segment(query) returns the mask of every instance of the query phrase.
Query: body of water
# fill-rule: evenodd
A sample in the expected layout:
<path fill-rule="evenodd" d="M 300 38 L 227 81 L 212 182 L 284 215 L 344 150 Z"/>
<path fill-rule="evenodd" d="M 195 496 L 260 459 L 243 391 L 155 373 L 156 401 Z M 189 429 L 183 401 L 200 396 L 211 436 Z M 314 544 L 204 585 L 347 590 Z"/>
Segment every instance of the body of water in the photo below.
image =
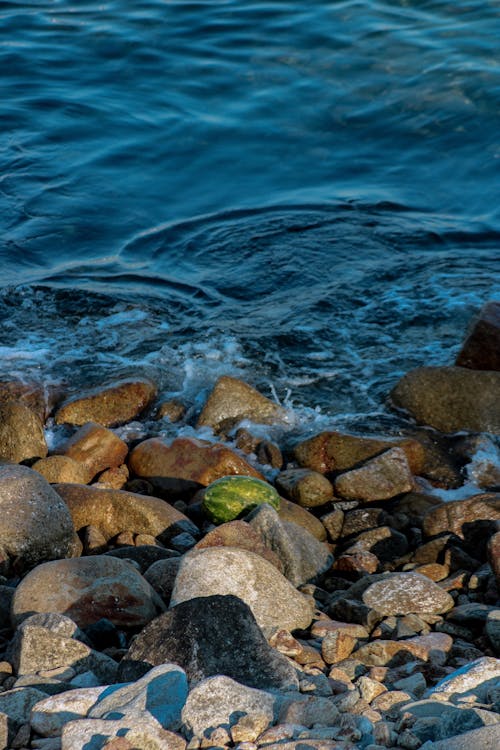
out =
<path fill-rule="evenodd" d="M 307 1 L 207 0 L 196 2 L 152 0 L 133 5 L 124 1 L 0 0 L 0 315 L 0 377 L 22 377 L 81 388 L 132 372 L 153 376 L 165 395 L 181 397 L 195 413 L 218 374 L 235 374 L 295 409 L 302 424 L 366 429 L 371 421 L 393 431 L 400 425 L 385 404 L 390 387 L 411 367 L 452 363 L 471 317 L 500 291 L 500 6 L 496 0 Z"/>

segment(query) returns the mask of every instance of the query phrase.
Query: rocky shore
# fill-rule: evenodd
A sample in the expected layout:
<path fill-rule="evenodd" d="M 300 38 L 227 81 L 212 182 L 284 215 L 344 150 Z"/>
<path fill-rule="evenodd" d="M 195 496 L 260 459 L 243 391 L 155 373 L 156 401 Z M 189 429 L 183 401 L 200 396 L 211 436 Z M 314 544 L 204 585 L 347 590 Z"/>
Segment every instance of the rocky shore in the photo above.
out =
<path fill-rule="evenodd" d="M 240 750 L 381 750 L 392 747 L 410 750 L 492 750 L 500 746 L 500 465 L 497 437 L 500 433 L 500 302 L 484 306 L 454 365 L 407 372 L 390 395 L 393 407 L 408 415 L 407 428 L 399 437 L 320 432 L 290 447 L 265 439 L 254 425 L 287 423 L 287 411 L 241 381 L 228 376 L 219 379 L 195 420 L 216 439 L 146 437 L 122 439 L 115 429 L 143 415 L 176 423 L 192 405 L 160 401 L 154 384 L 140 377 L 110 382 L 86 394 L 48 393 L 43 386 L 11 380 L 0 385 L 0 750 L 197 750 L 201 748 L 236 748 Z M 47 444 L 47 423 L 67 426 L 67 436 L 51 451 Z"/>

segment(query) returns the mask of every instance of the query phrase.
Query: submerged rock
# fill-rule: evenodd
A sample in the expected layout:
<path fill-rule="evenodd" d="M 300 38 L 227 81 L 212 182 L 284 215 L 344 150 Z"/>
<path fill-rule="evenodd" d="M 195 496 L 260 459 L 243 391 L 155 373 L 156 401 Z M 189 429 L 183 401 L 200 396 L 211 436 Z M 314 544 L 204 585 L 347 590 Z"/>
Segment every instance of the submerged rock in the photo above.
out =
<path fill-rule="evenodd" d="M 221 376 L 217 381 L 203 408 L 198 420 L 197 426 L 211 426 L 217 433 L 228 421 L 232 427 L 245 418 L 258 423 L 269 424 L 286 420 L 286 412 L 282 407 L 262 395 L 255 389 L 239 379 L 227 376 Z"/>
<path fill-rule="evenodd" d="M 120 665 L 119 675 L 122 680 L 132 680 L 153 666 L 167 662 L 173 662 L 185 668 L 191 684 L 218 674 L 225 675 L 243 684 L 257 688 L 298 689 L 298 680 L 294 669 L 282 655 L 267 643 L 249 607 L 240 599 L 232 595 L 224 596 L 215 595 L 190 599 L 173 607 L 147 625 L 134 641 Z"/>
<path fill-rule="evenodd" d="M 426 424 L 446 433 L 451 433 L 463 430 L 500 434 L 500 372 L 475 370 L 458 367 L 422 367 L 413 370 L 403 376 L 390 394 L 395 406 L 409 412 L 420 423 Z"/>

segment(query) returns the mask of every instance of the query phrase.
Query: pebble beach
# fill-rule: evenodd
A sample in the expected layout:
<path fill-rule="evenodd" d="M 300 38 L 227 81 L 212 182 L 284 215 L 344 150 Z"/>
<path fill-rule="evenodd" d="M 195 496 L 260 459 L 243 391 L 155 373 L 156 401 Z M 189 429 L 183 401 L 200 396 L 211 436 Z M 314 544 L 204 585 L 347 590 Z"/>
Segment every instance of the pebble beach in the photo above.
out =
<path fill-rule="evenodd" d="M 42 384 L 3 378 L 0 392 L 0 748 L 22 750 L 196 750 L 210 747 L 243 750 L 381 750 L 392 747 L 413 750 L 493 750 L 500 745 L 500 457 L 500 303 L 491 300 L 477 313 L 455 362 L 439 367 L 420 367 L 406 373 L 388 395 L 393 409 L 407 419 L 398 436 L 321 430 L 293 444 L 263 437 L 262 427 L 288 423 L 290 412 L 236 376 L 221 375 L 199 410 L 178 400 L 161 401 L 155 382 L 141 376 L 109 380 L 90 392 L 49 392 Z M 179 433 L 171 440 L 133 428 L 142 421 L 179 425 Z M 56 445 L 47 439 L 55 427 L 64 431 Z M 186 435 L 186 422 L 196 435 Z"/>

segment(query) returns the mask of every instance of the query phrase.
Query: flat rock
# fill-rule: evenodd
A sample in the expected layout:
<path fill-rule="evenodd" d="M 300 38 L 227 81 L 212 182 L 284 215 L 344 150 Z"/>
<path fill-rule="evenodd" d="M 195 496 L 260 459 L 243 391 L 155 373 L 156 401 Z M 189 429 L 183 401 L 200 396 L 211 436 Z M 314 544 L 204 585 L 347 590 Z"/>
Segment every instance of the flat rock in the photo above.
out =
<path fill-rule="evenodd" d="M 473 370 L 460 367 L 422 367 L 413 370 L 403 376 L 391 393 L 391 397 L 395 406 L 409 412 L 419 422 L 446 433 L 451 433 L 463 430 L 500 434 L 500 373 L 493 371 Z"/>
<path fill-rule="evenodd" d="M 108 687 L 104 692 L 100 693 L 95 703 L 88 713 L 88 717 L 112 720 L 139 717 L 145 713 L 154 717 L 162 727 L 166 729 L 177 730 L 181 723 L 181 712 L 185 704 L 188 694 L 188 684 L 186 674 L 177 664 L 161 664 L 152 669 L 142 677 L 129 684 Z"/>
<path fill-rule="evenodd" d="M 60 447 L 59 452 L 63 455 L 85 465 L 92 478 L 97 474 L 109 468 L 118 467 L 123 464 L 128 453 L 128 445 L 111 430 L 94 422 L 89 422 L 78 429 L 74 435 Z"/>
<path fill-rule="evenodd" d="M 370 459 L 361 467 L 341 474 L 334 480 L 335 494 L 347 499 L 356 499 L 365 502 L 373 502 L 389 499 L 401 494 L 411 491 L 414 487 L 414 482 L 406 456 L 402 448 L 396 447 L 390 449 L 375 457 Z"/>
<path fill-rule="evenodd" d="M 0 512 L 2 519 L 0 530 L 0 559 L 15 559 L 17 568 L 26 570 L 43 561 L 70 556 L 73 552 L 75 534 L 71 516 L 66 505 L 45 479 L 38 473 L 25 466 L 2 464 L 0 468 Z"/>
<path fill-rule="evenodd" d="M 4 403 L 0 402 L 0 459 L 11 461 L 15 463 L 30 459 L 44 457 L 48 454 L 42 423 L 37 415 L 26 405 L 18 401 L 8 401 Z"/>
<path fill-rule="evenodd" d="M 381 580 L 376 581 L 369 585 L 362 595 L 363 602 L 368 606 L 375 608 L 382 614 L 386 616 L 395 615 L 403 615 L 411 613 L 425 613 L 442 614 L 452 609 L 454 605 L 454 600 L 448 593 L 430 579 L 417 573 L 411 572 L 402 572 L 400 573 L 390 573 Z"/>
<path fill-rule="evenodd" d="M 134 715 L 116 720 L 92 719 L 82 719 L 70 721 L 64 726 L 61 739 L 61 750 L 112 750 L 167 750 L 185 750 L 186 743 L 179 735 L 163 728 L 148 712 L 140 716 Z M 118 739 L 122 741 L 120 746 L 115 745 Z M 124 749 L 123 742 L 128 742 Z M 115 738 L 114 743 L 110 741 Z"/>
<path fill-rule="evenodd" d="M 269 693 L 242 685 L 226 676 L 215 676 L 206 679 L 197 684 L 190 692 L 182 713 L 182 719 L 187 736 L 203 737 L 205 733 L 217 727 L 221 726 L 228 729 L 242 717 L 254 714 L 264 715 L 270 725 L 275 717 L 275 706 L 277 699 Z"/>
<path fill-rule="evenodd" d="M 67 456 L 52 455 L 41 459 L 32 464 L 32 469 L 42 475 L 50 484 L 61 483 L 69 483 L 86 484 L 92 479 L 93 475 L 85 465 Z"/>
<path fill-rule="evenodd" d="M 437 506 L 426 513 L 423 520 L 423 529 L 426 537 L 432 537 L 447 533 L 452 533 L 464 540 L 475 550 L 485 550 L 488 537 L 495 531 L 500 521 L 500 493 L 483 493 L 466 499 L 447 502 Z"/>
<path fill-rule="evenodd" d="M 232 594 L 246 602 L 252 611 L 259 626 L 266 631 L 283 628 L 289 630 L 308 627 L 312 618 L 312 606 L 309 600 L 297 591 L 291 584 L 272 564 L 250 551 L 235 548 L 222 547 L 193 550 L 184 555 L 176 580 L 171 600 L 171 606 L 196 597 Z"/>
<path fill-rule="evenodd" d="M 381 639 L 362 646 L 352 653 L 353 658 L 368 666 L 386 666 L 395 667 L 415 659 L 423 661 L 431 661 L 435 666 L 444 664 L 454 641 L 449 635 L 442 633 L 432 633 L 425 635 L 398 641 L 385 640 Z"/>
<path fill-rule="evenodd" d="M 75 529 L 79 531 L 89 525 L 97 529 L 107 541 L 124 531 L 129 531 L 136 534 L 148 534 L 165 543 L 179 533 L 185 531 L 197 535 L 199 530 L 186 516 L 164 500 L 157 498 L 124 491 L 69 484 L 56 484 L 54 488 L 66 504 L 70 512 Z"/>
<path fill-rule="evenodd" d="M 317 539 L 304 528 L 296 524 L 282 520 L 274 508 L 267 504 L 263 504 L 250 513 L 246 518 L 250 525 L 258 534 L 269 549 L 276 554 L 281 563 L 284 575 L 294 586 L 298 586 L 312 579 L 329 568 L 333 561 L 333 557 L 328 547 Z"/>
<path fill-rule="evenodd" d="M 394 440 L 376 439 L 369 437 L 358 436 L 337 432 L 323 432 L 298 444 L 294 449 L 294 455 L 300 465 L 321 473 L 342 472 L 356 468 L 364 462 L 394 447 L 399 447 L 403 449 L 412 473 L 419 474 L 424 464 L 424 450 L 418 441 L 411 439 Z"/>
<path fill-rule="evenodd" d="M 490 301 L 482 307 L 469 332 L 455 361 L 457 366 L 480 370 L 500 370 L 500 301 Z"/>
<path fill-rule="evenodd" d="M 108 691 L 108 686 L 101 686 L 68 690 L 62 694 L 46 697 L 35 704 L 32 708 L 30 722 L 35 732 L 43 737 L 56 737 L 61 735 L 64 725 L 70 721 L 85 718 L 92 707 L 103 692 Z"/>
<path fill-rule="evenodd" d="M 221 596 L 217 595 L 190 599 L 177 605 L 148 624 L 136 638 L 121 663 L 119 674 L 122 680 L 132 680 L 152 666 L 172 661 L 186 669 L 190 683 L 199 682 L 207 677 L 222 674 L 254 688 L 298 689 L 298 680 L 294 669 L 284 657 L 267 643 L 249 607 L 240 599 L 234 596 Z"/>
<path fill-rule="evenodd" d="M 66 614 L 82 628 L 106 617 L 119 628 L 140 628 L 156 616 L 163 606 L 152 588 L 132 565 L 119 559 L 101 554 L 89 557 L 49 562 L 38 566 L 23 579 L 17 588 L 13 599 L 11 615 L 14 626 L 30 615 L 39 612 L 58 612 Z"/>
<path fill-rule="evenodd" d="M 159 438 L 151 438 L 142 442 L 131 451 L 129 458 L 129 467 L 135 475 L 149 480 L 155 485 L 161 486 L 161 480 L 183 480 L 203 486 L 207 486 L 217 479 L 230 475 L 250 476 L 263 479 L 262 475 L 236 453 L 220 443 L 213 444 L 193 438 L 178 438 L 169 445 Z"/>
<path fill-rule="evenodd" d="M 207 533 L 195 546 L 196 549 L 202 549 L 208 547 L 216 547 L 220 546 L 235 547 L 250 550 L 266 559 L 283 573 L 283 566 L 279 556 L 268 547 L 259 533 L 248 523 L 242 520 L 234 520 L 229 522 L 222 524 Z"/>
<path fill-rule="evenodd" d="M 204 406 L 197 422 L 197 426 L 210 426 L 217 432 L 225 422 L 232 423 L 231 427 L 244 419 L 263 424 L 270 424 L 286 421 L 286 412 L 282 407 L 262 395 L 255 389 L 239 379 L 227 376 L 222 376 L 217 381 Z"/>
<path fill-rule="evenodd" d="M 55 420 L 57 424 L 69 423 L 75 425 L 83 425 L 89 422 L 95 422 L 106 427 L 110 427 L 125 423 L 134 419 L 148 406 L 156 395 L 156 388 L 152 382 L 145 380 L 136 380 L 129 379 L 116 382 L 104 388 L 96 389 L 68 401 L 57 410 Z"/>
<path fill-rule="evenodd" d="M 472 698 L 479 703 L 487 703 L 488 694 L 492 687 L 499 684 L 500 678 L 500 659 L 492 657 L 482 657 L 462 667 L 436 684 L 426 695 L 435 699 L 448 701 L 452 703 L 458 703 L 465 699 Z"/>

